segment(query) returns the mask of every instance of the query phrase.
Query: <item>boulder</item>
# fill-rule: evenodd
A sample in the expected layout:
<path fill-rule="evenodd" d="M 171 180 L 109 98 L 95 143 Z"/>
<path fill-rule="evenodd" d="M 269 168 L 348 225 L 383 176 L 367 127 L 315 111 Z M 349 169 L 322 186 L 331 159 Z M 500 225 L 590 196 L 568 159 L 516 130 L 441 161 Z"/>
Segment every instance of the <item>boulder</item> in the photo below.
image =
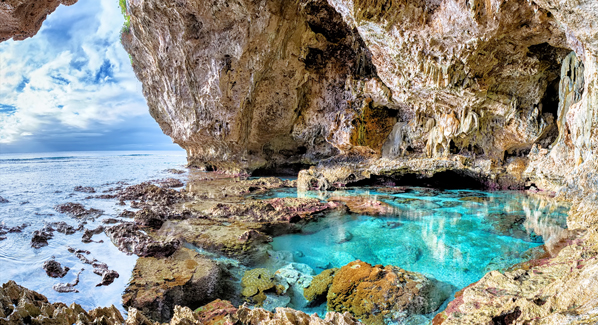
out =
<path fill-rule="evenodd" d="M 168 258 L 144 257 L 139 258 L 133 272 L 132 278 L 123 296 L 123 306 L 136 308 L 152 319 L 163 322 L 169 320 L 173 315 L 175 305 L 190 306 L 199 306 L 214 299 L 220 291 L 220 284 L 221 272 L 218 266 L 211 260 L 187 248 L 181 248 Z"/>
<path fill-rule="evenodd" d="M 367 263 L 357 260 L 346 265 L 337 271 L 327 294 L 328 310 L 341 312 L 349 312 L 366 324 L 372 324 L 381 325 L 390 322 L 400 322 L 415 314 L 428 314 L 438 309 L 449 296 L 453 289 L 450 285 L 428 278 L 421 274 L 407 271 L 391 265 L 385 267 L 380 265 L 373 266 Z"/>

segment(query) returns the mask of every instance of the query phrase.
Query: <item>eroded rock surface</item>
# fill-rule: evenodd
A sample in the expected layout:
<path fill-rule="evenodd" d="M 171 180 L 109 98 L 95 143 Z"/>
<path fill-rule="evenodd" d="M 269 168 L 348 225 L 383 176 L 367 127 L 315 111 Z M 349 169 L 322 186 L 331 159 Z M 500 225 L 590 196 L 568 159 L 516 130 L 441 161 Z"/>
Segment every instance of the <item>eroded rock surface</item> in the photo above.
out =
<path fill-rule="evenodd" d="M 328 309 L 339 312 L 349 312 L 367 324 L 385 324 L 389 322 L 403 322 L 410 316 L 416 314 L 426 314 L 437 310 L 447 298 L 452 290 L 451 286 L 426 277 L 422 274 L 406 271 L 394 266 L 374 266 L 358 260 L 350 263 L 335 272 L 333 281 L 328 291 L 327 296 Z"/>
<path fill-rule="evenodd" d="M 123 296 L 123 304 L 140 310 L 151 319 L 163 321 L 168 321 L 173 315 L 174 305 L 198 306 L 215 299 L 220 289 L 221 272 L 218 266 L 212 261 L 187 248 L 181 248 L 168 258 L 144 257 L 139 258 L 133 271 L 132 278 Z"/>
<path fill-rule="evenodd" d="M 78 0 L 45 0 L 41 1 L 35 0 L 8 0 L 2 2 L 0 6 L 0 42 L 10 39 L 21 40 L 34 36 L 38 32 L 47 16 L 55 10 L 61 4 L 69 6 L 75 4 Z"/>

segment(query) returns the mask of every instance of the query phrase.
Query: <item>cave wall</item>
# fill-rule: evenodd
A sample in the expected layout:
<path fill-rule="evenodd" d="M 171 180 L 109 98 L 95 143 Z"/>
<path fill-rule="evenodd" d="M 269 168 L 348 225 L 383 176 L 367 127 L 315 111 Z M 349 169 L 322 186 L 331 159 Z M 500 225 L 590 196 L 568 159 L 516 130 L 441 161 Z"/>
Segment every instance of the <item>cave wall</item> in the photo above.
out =
<path fill-rule="evenodd" d="M 544 2 L 435 0 L 420 1 L 362 0 L 306 0 L 290 2 L 275 0 L 247 1 L 180 1 L 132 0 L 127 4 L 132 26 L 123 36 L 123 43 L 131 55 L 135 71 L 142 82 L 151 113 L 166 134 L 187 150 L 190 164 L 202 167 L 238 171 L 250 171 L 265 167 L 289 164 L 313 164 L 336 155 L 357 151 L 369 157 L 399 158 L 406 155 L 411 159 L 444 157 L 456 153 L 488 159 L 498 166 L 511 160 L 551 149 L 555 143 L 569 143 L 566 137 L 571 131 L 564 115 L 575 115 L 578 109 L 573 102 L 564 114 L 558 115 L 563 62 L 574 52 L 582 65 L 586 57 L 582 44 L 551 10 L 551 5 Z"/>
<path fill-rule="evenodd" d="M 346 25 L 339 14 L 323 0 L 281 1 L 271 0 L 249 1 L 177 1 L 135 0 L 128 3 L 131 25 L 130 32 L 123 34 L 123 44 L 131 55 L 135 72 L 143 84 L 143 90 L 152 114 L 166 134 L 187 151 L 190 164 L 201 167 L 232 170 L 253 170 L 267 166 L 297 163 L 313 163 L 353 147 L 352 134 L 354 121 L 361 116 L 365 108 L 372 107 L 383 109 L 389 103 L 388 90 L 377 77 L 369 52 L 357 32 Z M 370 143 L 379 147 L 391 129 L 390 125 L 386 134 L 378 135 Z"/>

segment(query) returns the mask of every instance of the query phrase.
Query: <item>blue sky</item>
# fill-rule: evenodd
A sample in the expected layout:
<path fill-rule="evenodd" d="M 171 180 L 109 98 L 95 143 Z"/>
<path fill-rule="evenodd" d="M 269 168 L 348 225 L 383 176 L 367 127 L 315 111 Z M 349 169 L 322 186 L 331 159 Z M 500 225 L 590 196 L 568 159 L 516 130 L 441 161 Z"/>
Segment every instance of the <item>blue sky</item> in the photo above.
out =
<path fill-rule="evenodd" d="M 0 153 L 90 150 L 181 150 L 168 137 L 164 135 L 149 114 L 140 83 L 136 78 L 132 70 L 129 57 L 120 43 L 120 30 L 124 21 L 117 0 L 80 0 L 74 6 L 61 6 L 49 16 L 36 36 L 23 41 L 7 41 L 0 44 Z"/>

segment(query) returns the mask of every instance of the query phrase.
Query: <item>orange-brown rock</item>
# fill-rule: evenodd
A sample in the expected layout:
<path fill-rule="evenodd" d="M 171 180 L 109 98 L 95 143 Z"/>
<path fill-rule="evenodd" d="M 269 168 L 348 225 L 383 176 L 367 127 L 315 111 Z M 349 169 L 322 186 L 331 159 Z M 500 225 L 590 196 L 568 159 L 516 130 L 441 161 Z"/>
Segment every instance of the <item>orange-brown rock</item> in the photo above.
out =
<path fill-rule="evenodd" d="M 364 196 L 334 196 L 328 199 L 331 202 L 341 202 L 345 204 L 348 208 L 351 213 L 370 215 L 388 215 L 394 212 L 394 208 L 387 203 L 380 201 L 375 198 L 372 198 Z"/>
<path fill-rule="evenodd" d="M 197 313 L 201 324 L 208 325 L 231 325 L 235 323 L 234 318 L 233 318 L 237 311 L 237 309 L 229 301 L 225 301 L 218 299 L 195 310 L 195 313 Z"/>
<path fill-rule="evenodd" d="M 219 292 L 221 271 L 218 266 L 212 261 L 187 248 L 180 248 L 176 253 L 167 258 L 142 257 L 138 259 L 130 282 L 123 296 L 123 304 L 128 307 L 133 307 L 139 309 L 147 316 L 154 320 L 167 321 L 172 317 L 175 305 L 192 306 L 198 306 L 215 298 Z"/>
<path fill-rule="evenodd" d="M 357 260 L 346 265 L 336 272 L 332 285 L 329 290 L 327 296 L 328 309 L 339 312 L 349 312 L 366 324 L 372 324 L 381 325 L 391 321 L 396 322 L 404 321 L 408 316 L 416 314 L 425 314 L 435 311 L 448 298 L 451 291 L 450 286 L 428 278 L 421 274 L 407 271 L 394 266 L 388 266 L 384 267 L 380 265 L 373 266 L 367 263 Z"/>

